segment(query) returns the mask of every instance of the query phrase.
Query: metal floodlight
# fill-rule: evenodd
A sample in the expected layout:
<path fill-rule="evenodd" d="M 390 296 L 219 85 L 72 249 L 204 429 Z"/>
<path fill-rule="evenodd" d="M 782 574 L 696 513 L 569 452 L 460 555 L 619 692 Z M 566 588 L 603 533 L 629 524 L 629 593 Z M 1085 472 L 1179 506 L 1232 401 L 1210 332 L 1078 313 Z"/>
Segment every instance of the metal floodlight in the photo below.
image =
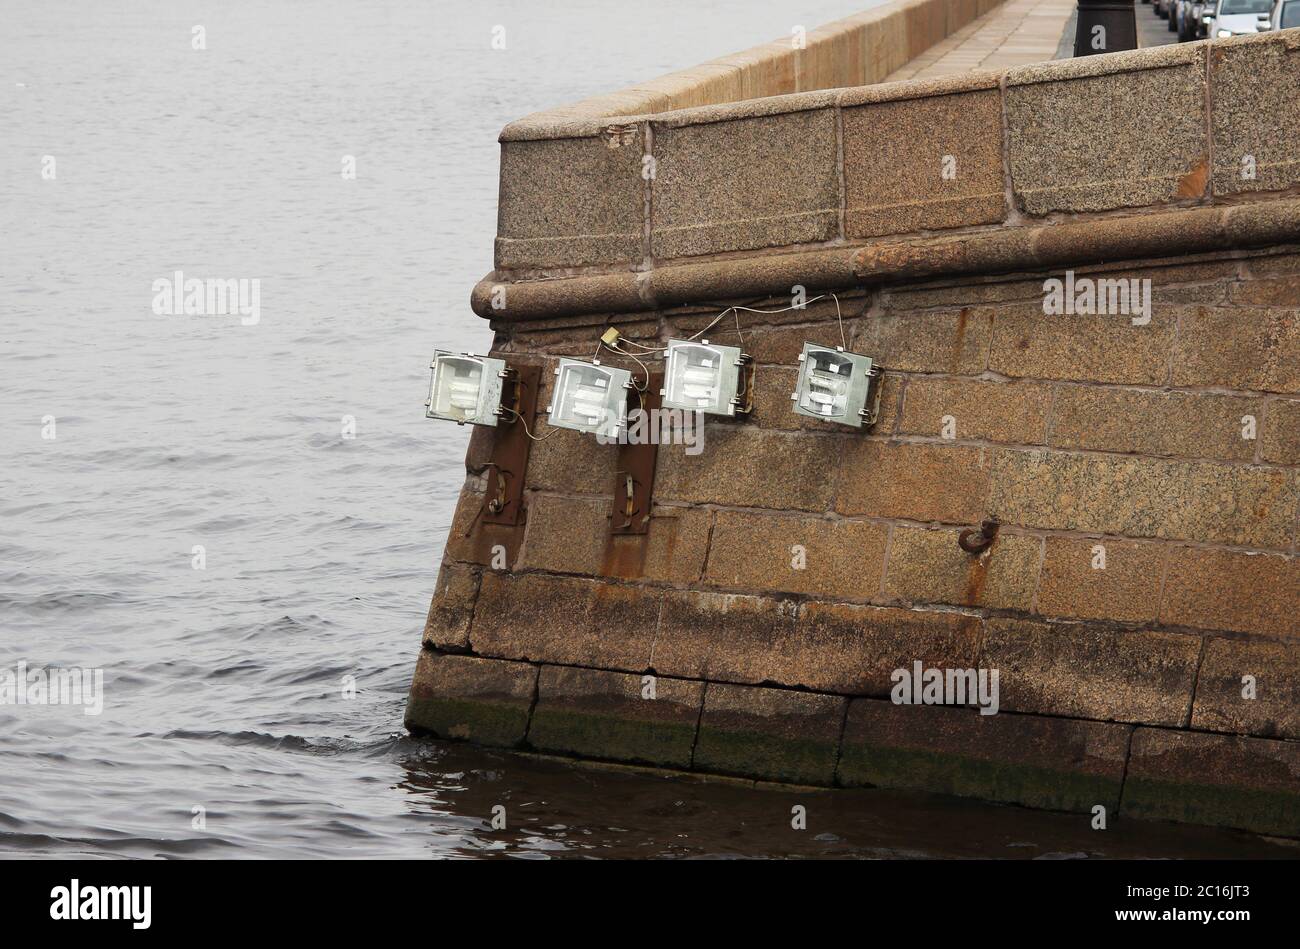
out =
<path fill-rule="evenodd" d="M 450 420 L 463 424 L 497 426 L 501 413 L 503 383 L 510 373 L 505 360 L 478 356 L 471 353 L 457 354 L 447 351 L 437 350 L 431 364 L 432 371 L 429 395 L 426 405 L 426 417 Z"/>
<path fill-rule="evenodd" d="M 617 438 L 627 419 L 627 390 L 632 387 L 632 374 L 626 370 L 563 358 L 555 372 L 557 378 L 551 405 L 547 406 L 549 425 Z"/>
<path fill-rule="evenodd" d="M 880 396 L 880 371 L 871 357 L 845 352 L 841 349 L 805 343 L 799 359 L 801 363 L 796 390 L 791 396 L 794 411 L 800 415 L 857 427 L 874 424 L 878 413 Z"/>
<path fill-rule="evenodd" d="M 711 345 L 707 339 L 700 342 L 669 339 L 666 354 L 665 388 L 661 390 L 663 407 L 728 416 L 734 416 L 743 403 L 739 390 L 743 369 L 751 360 L 737 347 Z"/>

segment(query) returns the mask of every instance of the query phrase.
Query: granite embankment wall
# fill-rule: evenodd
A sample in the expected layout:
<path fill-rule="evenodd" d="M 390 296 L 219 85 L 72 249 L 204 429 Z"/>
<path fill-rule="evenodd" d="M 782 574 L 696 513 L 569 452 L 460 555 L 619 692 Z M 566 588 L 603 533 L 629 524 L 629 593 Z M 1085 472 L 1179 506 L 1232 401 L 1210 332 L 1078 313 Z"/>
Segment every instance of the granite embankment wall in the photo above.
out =
<path fill-rule="evenodd" d="M 1003 0 L 894 0 L 860 13 L 811 30 L 761 45 L 617 91 L 527 116 L 507 126 L 501 137 L 503 142 L 589 136 L 603 132 L 606 118 L 647 114 L 825 89 L 877 83 L 980 16 L 998 7 Z"/>
<path fill-rule="evenodd" d="M 788 402 L 803 341 L 841 342 L 833 300 L 777 314 L 739 313 L 743 348 L 756 362 L 754 413 L 733 421 L 709 417 L 702 454 L 659 448 L 648 535 L 610 536 L 618 449 L 565 429 L 532 446 L 521 525 L 486 524 L 480 515 L 495 430 L 478 428 L 424 636 L 406 721 L 412 729 L 507 747 L 800 784 L 921 788 L 1034 806 L 1226 825 L 1300 837 L 1300 66 L 1300 38 L 1288 32 L 1029 66 L 1003 73 L 821 91 L 598 121 L 587 131 L 565 118 L 504 134 L 497 267 L 474 291 L 473 308 L 493 323 L 496 355 L 550 372 L 561 354 L 588 360 L 607 325 L 650 346 L 698 331 L 728 306 L 789 308 L 793 286 L 837 294 L 849 350 L 875 356 L 885 369 L 882 419 L 866 433 L 797 417 Z M 1000 713 L 890 702 L 891 672 L 920 660 L 926 667 L 999 669 Z M 1074 275 L 1151 280 L 1150 321 L 1119 315 L 1045 316 L 1044 280 Z M 957 533 L 992 516 L 1001 524 L 995 543 L 980 556 L 959 549 Z M 731 315 L 711 333 L 717 342 L 737 342 Z M 806 549 L 806 570 L 791 569 L 794 546 Z"/>

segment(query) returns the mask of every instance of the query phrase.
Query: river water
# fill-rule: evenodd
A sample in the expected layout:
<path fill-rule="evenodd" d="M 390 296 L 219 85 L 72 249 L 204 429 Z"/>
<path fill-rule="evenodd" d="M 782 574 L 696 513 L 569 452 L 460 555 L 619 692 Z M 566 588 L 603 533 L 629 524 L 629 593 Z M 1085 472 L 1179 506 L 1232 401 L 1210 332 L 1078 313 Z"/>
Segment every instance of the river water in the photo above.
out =
<path fill-rule="evenodd" d="M 62 705 L 0 705 L 0 853 L 115 857 L 829 855 L 1064 857 L 1091 855 L 1295 855 L 1295 849 L 1234 832 L 1120 823 L 1100 834 L 1082 818 L 891 792 L 796 793 L 576 766 L 406 737 L 400 725 L 420 632 L 461 478 L 466 431 L 422 418 L 428 359 L 434 347 L 485 349 L 489 334 L 467 306 L 469 290 L 493 259 L 498 129 L 511 119 L 841 17 L 862 4 L 817 0 L 454 2 L 7 0 L 0 4 L 0 426 L 0 668 L 104 670 L 102 714 Z M 258 317 L 155 315 L 153 282 L 180 271 L 190 277 L 259 280 Z M 488 824 L 494 805 L 506 805 L 510 827 L 496 832 Z M 808 830 L 789 827 L 793 803 L 808 806 Z M 505 26 L 505 50 L 490 48 L 496 25 Z M 356 179 L 341 175 L 345 155 L 355 158 Z"/>

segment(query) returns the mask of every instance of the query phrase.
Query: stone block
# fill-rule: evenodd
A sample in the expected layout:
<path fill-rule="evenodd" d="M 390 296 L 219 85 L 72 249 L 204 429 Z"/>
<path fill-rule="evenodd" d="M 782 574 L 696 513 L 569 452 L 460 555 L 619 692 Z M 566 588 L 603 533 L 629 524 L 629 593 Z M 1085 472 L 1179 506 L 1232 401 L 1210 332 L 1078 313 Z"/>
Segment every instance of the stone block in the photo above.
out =
<path fill-rule="evenodd" d="M 874 523 L 782 514 L 721 511 L 717 514 L 705 577 L 707 583 L 729 589 L 779 591 L 866 600 L 879 593 L 888 529 Z"/>
<path fill-rule="evenodd" d="M 1296 475 L 1287 469 L 1272 469 L 1208 462 L 1170 461 L 1132 456 L 1100 456 L 1030 450 L 999 449 L 994 452 L 988 510 L 1004 523 L 1040 529 L 1126 535 L 1135 538 L 1175 539 L 1279 549 L 1289 548 L 1297 502 Z"/>
<path fill-rule="evenodd" d="M 479 585 L 479 570 L 447 562 L 440 570 L 423 633 L 423 642 L 440 649 L 451 650 L 468 650 L 470 625 Z"/>
<path fill-rule="evenodd" d="M 849 349 L 870 356 L 887 371 L 968 374 L 979 374 L 987 368 L 992 335 L 991 311 L 963 308 L 958 310 L 907 312 L 886 311 L 868 315 L 858 321 Z"/>
<path fill-rule="evenodd" d="M 984 448 L 936 443 L 902 443 L 858 439 L 849 441 L 843 449 L 836 486 L 836 508 L 840 513 L 950 523 L 974 523 L 982 518 L 988 490 L 989 458 Z"/>
<path fill-rule="evenodd" d="M 694 761 L 697 769 L 795 784 L 828 786 L 832 783 L 847 699 L 811 693 L 710 683 L 707 688 Z"/>
<path fill-rule="evenodd" d="M 1200 638 L 1181 634 L 1117 629 L 1081 624 L 1052 624 L 990 618 L 985 624 L 985 637 L 980 666 L 999 670 L 1002 710 L 1098 720 L 1182 726 L 1191 706 L 1193 682 L 1200 649 Z"/>
<path fill-rule="evenodd" d="M 1139 819 L 1176 821 L 1237 828 L 1267 834 L 1300 838 L 1300 743 L 1139 727 L 1134 733 L 1121 807 L 1122 815 Z"/>
<path fill-rule="evenodd" d="M 1252 415 L 1258 422 L 1263 418 L 1260 399 L 1201 393 L 1173 392 L 1066 385 L 1057 389 L 1053 405 L 1050 444 L 1057 447 L 1154 455 L 1248 461 L 1254 457 L 1255 441 L 1243 438 L 1243 416 Z"/>
<path fill-rule="evenodd" d="M 628 579 L 642 578 L 648 580 L 675 583 L 697 583 L 702 575 L 709 544 L 712 515 L 706 510 L 693 508 L 655 505 L 647 534 L 609 536 L 602 571 L 603 575 Z"/>
<path fill-rule="evenodd" d="M 1048 536 L 1038 597 L 1037 612 L 1049 617 L 1104 619 L 1126 622 L 1154 622 L 1158 615 L 1165 550 L 1163 544 Z"/>
<path fill-rule="evenodd" d="M 827 241 L 837 235 L 840 202 L 836 168 L 837 143 L 834 112 L 828 108 L 679 126 L 654 123 L 654 153 L 656 161 L 651 230 L 651 254 L 658 259 Z"/>
<path fill-rule="evenodd" d="M 1119 804 L 1131 726 L 1024 715 L 981 715 L 976 710 L 937 706 L 896 705 L 889 702 L 861 699 L 851 701 L 836 778 L 840 785 L 914 789 L 1055 810 L 1086 812 L 1099 803 L 1114 813 Z"/>
<path fill-rule="evenodd" d="M 845 322 L 843 337 L 837 320 L 827 323 L 759 328 L 745 333 L 742 349 L 761 365 L 797 366 L 805 341 L 833 348 L 841 345 L 843 339 L 851 335 L 854 328 L 856 315 L 845 305 L 843 315 Z M 727 336 L 734 336 L 734 332 L 715 333 L 714 336 L 721 342 L 735 344 L 735 340 L 727 340 Z M 741 314 L 743 320 L 757 318 L 752 314 Z M 732 330 L 724 323 L 719 325 L 718 330 Z"/>
<path fill-rule="evenodd" d="M 628 262 L 641 259 L 644 224 L 644 182 L 641 175 L 644 136 L 639 126 L 630 143 L 613 148 L 601 137 L 506 142 L 502 144 L 496 261 L 497 269 L 538 269 Z"/>
<path fill-rule="evenodd" d="M 1185 313 L 1180 322 L 1174 349 L 1172 384 L 1178 386 L 1217 386 L 1289 394 L 1300 394 L 1300 309 L 1208 308 L 1201 307 Z"/>
<path fill-rule="evenodd" d="M 1210 48 L 1210 73 L 1214 154 L 1213 187 L 1216 196 L 1248 191 L 1280 191 L 1300 185 L 1300 65 L 1300 40 L 1285 31 L 1261 37 L 1214 43 Z"/>
<path fill-rule="evenodd" d="M 537 680 L 537 668 L 528 664 L 463 656 L 443 655 L 422 649 L 418 660 L 406 712 L 405 725 L 409 730 L 428 732 L 443 738 L 466 739 L 482 745 L 511 746 L 521 743 L 526 733 Z"/>
<path fill-rule="evenodd" d="M 1211 638 L 1207 642 L 1196 684 L 1196 692 L 1191 725 L 1196 730 L 1245 734 L 1269 738 L 1300 739 L 1300 642 Z"/>
<path fill-rule="evenodd" d="M 1015 198 L 1029 215 L 1045 215 L 1057 212 L 1097 212 L 1201 197 L 1207 189 L 1209 148 L 1204 119 L 1206 94 L 1203 46 L 1172 46 L 1139 51 L 1140 56 L 1109 55 L 1104 63 L 1086 63 L 1078 59 L 1016 68 L 1007 73 L 1005 98 L 1009 136 L 1009 166 Z"/>
<path fill-rule="evenodd" d="M 748 682 L 779 681 L 793 671 L 784 667 L 775 645 L 787 636 L 792 614 L 791 605 L 771 597 L 682 591 L 665 593 L 658 631 L 654 644 L 651 666 L 659 674 L 729 682 Z"/>
<path fill-rule="evenodd" d="M 600 445 L 593 436 L 571 430 L 553 429 L 544 423 L 539 426 L 545 438 L 532 444 L 525 481 L 529 488 L 573 494 L 608 495 L 613 491 L 614 473 L 617 468 L 618 445 Z M 546 403 L 541 403 L 543 411 Z"/>
<path fill-rule="evenodd" d="M 535 494 L 530 498 L 525 541 L 520 554 L 520 569 L 538 569 L 561 573 L 600 575 L 605 559 L 611 505 L 609 501 Z"/>
<path fill-rule="evenodd" d="M 1261 446 L 1262 459 L 1267 462 L 1292 465 L 1300 464 L 1300 400 L 1275 400 L 1268 403 L 1262 425 Z"/>
<path fill-rule="evenodd" d="M 1038 537 L 1001 532 L 988 550 L 977 556 L 963 551 L 958 544 L 958 529 L 932 530 L 900 526 L 894 526 L 884 591 L 886 597 L 909 603 L 937 603 L 1029 611 L 1032 607 L 1041 557 L 1042 542 Z"/>
<path fill-rule="evenodd" d="M 814 601 L 801 604 L 790 626 L 781 628 L 773 648 L 779 674 L 768 679 L 782 684 L 842 694 L 887 697 L 894 683 L 891 677 L 895 669 L 910 669 L 917 660 L 926 667 L 973 668 L 976 664 L 981 631 L 979 618 L 946 612 L 886 608 Z"/>
<path fill-rule="evenodd" d="M 1300 557 L 1184 547 L 1171 550 L 1160 615 L 1161 621 L 1168 624 L 1266 634 L 1276 636 L 1300 636 Z"/>
<path fill-rule="evenodd" d="M 1234 306 L 1275 307 L 1300 307 L 1300 282 L 1292 277 L 1272 279 L 1253 279 L 1231 285 L 1227 300 Z M 1200 303 L 1209 302 L 1200 299 Z"/>
<path fill-rule="evenodd" d="M 846 199 L 846 236 L 857 238 L 1000 222 L 1007 213 L 1002 163 L 1001 103 L 995 74 L 979 84 L 988 88 L 877 102 L 843 109 L 843 153 Z"/>
<path fill-rule="evenodd" d="M 1149 324 L 1133 325 L 1128 315 L 1046 316 L 1040 304 L 998 308 L 993 319 L 993 340 L 988 367 L 998 373 L 1017 378 L 1052 379 L 1128 384 L 1166 385 L 1169 374 L 1169 355 L 1175 329 L 1176 311 L 1171 305 L 1153 310 Z"/>
<path fill-rule="evenodd" d="M 658 677 L 651 677 L 653 692 L 641 676 L 577 668 L 542 666 L 538 687 L 538 697 L 528 735 L 528 744 L 541 751 L 685 769 L 690 765 L 705 683 Z"/>
<path fill-rule="evenodd" d="M 482 580 L 470 637 L 473 650 L 481 655 L 549 663 L 596 666 L 615 670 L 640 671 L 648 668 L 659 609 L 659 593 L 653 589 L 616 585 L 588 580 L 537 574 L 514 576 L 486 572 Z"/>
<path fill-rule="evenodd" d="M 742 422 L 726 423 L 706 419 L 702 453 L 693 456 L 686 454 L 682 446 L 665 446 L 659 451 L 654 494 L 658 500 L 750 506 L 788 510 L 825 511 L 829 507 L 835 464 L 841 450 L 840 438 L 829 436 L 809 436 L 756 429 Z"/>
<path fill-rule="evenodd" d="M 904 396 L 904 404 L 899 432 L 926 435 L 952 437 L 958 440 L 982 440 L 1023 444 L 1043 444 L 1046 435 L 1048 410 L 1051 404 L 1051 391 L 1048 386 L 1028 382 L 1006 383 L 919 376 L 908 379 Z"/>
<path fill-rule="evenodd" d="M 741 684 L 769 683 L 835 693 L 885 696 L 890 691 L 892 672 L 919 659 L 928 665 L 968 668 L 974 665 L 981 632 L 978 619 L 953 613 L 898 609 L 814 601 L 796 605 L 766 597 L 686 592 L 666 596 L 652 664 L 657 672 Z"/>
<path fill-rule="evenodd" d="M 610 500 L 535 495 L 531 498 L 526 540 L 521 552 L 520 567 L 561 573 L 685 583 L 697 582 L 701 575 L 708 546 L 711 516 L 708 511 L 685 507 L 655 506 L 647 534 L 617 535 L 610 533 Z"/>

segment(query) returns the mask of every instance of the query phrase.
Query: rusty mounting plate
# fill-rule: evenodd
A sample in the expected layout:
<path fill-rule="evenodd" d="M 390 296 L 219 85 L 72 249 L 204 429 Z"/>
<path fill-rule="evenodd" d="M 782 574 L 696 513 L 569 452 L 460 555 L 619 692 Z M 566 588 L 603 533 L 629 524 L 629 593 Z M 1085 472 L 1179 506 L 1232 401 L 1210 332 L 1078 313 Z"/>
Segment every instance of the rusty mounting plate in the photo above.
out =
<path fill-rule="evenodd" d="M 610 517 L 610 533 L 616 535 L 648 533 L 651 516 L 652 496 L 658 447 L 656 443 L 640 444 L 619 444 L 615 476 L 613 508 Z M 647 412 L 659 409 L 662 399 L 660 393 L 663 383 L 662 372 L 649 375 L 646 391 L 640 393 L 641 408 Z M 629 417 L 629 430 L 634 420 Z"/>
<path fill-rule="evenodd" d="M 516 525 L 523 519 L 523 495 L 527 466 L 533 439 L 528 437 L 528 430 L 536 431 L 536 414 L 541 374 L 540 365 L 510 367 L 513 376 L 505 381 L 502 392 L 502 404 L 519 414 L 503 420 L 495 427 L 495 436 L 489 461 L 485 467 L 487 486 L 481 516 L 485 523 Z"/>

